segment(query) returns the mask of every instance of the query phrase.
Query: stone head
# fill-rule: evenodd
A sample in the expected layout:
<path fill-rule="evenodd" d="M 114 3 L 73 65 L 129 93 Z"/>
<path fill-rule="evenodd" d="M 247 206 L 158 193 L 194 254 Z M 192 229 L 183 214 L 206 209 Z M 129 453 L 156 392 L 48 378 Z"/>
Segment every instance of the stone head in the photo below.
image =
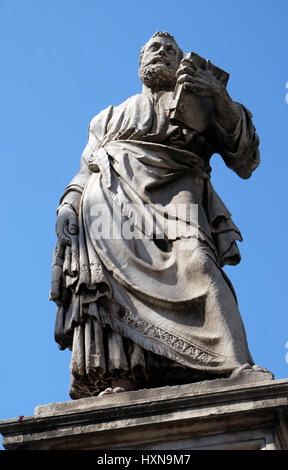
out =
<path fill-rule="evenodd" d="M 144 85 L 148 86 L 150 88 L 173 88 L 176 82 L 176 73 L 183 55 L 182 51 L 177 44 L 173 36 L 166 32 L 159 31 L 154 34 L 142 48 L 140 54 L 140 63 L 139 76 Z"/>

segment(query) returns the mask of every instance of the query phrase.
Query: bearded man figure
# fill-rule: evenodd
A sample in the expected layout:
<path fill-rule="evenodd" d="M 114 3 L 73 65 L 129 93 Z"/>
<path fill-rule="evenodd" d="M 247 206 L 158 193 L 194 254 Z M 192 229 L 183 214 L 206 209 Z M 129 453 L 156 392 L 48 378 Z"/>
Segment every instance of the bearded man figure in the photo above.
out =
<path fill-rule="evenodd" d="M 88 144 L 82 155 L 80 169 L 66 189 L 60 201 L 56 226 L 58 240 L 54 254 L 51 296 L 58 306 L 54 336 L 61 349 L 72 348 L 70 395 L 72 399 L 119 391 L 187 383 L 260 371 L 267 375 L 266 369 L 255 366 L 249 352 L 246 336 L 232 285 L 222 269 L 225 264 L 235 265 L 241 260 L 236 241 L 241 241 L 241 234 L 231 219 L 231 215 L 211 185 L 209 160 L 214 153 L 220 153 L 227 166 L 246 180 L 259 164 L 258 138 L 248 110 L 231 99 L 223 85 L 217 80 L 209 79 L 193 60 L 185 57 L 172 36 L 166 32 L 156 32 L 141 51 L 139 75 L 143 84 L 143 91 L 116 107 L 111 106 L 99 113 L 90 123 Z M 175 86 L 182 86 L 188 99 L 192 94 L 208 98 L 213 105 L 213 112 L 202 132 L 176 125 L 169 117 Z M 198 211 L 185 210 L 196 206 Z"/>

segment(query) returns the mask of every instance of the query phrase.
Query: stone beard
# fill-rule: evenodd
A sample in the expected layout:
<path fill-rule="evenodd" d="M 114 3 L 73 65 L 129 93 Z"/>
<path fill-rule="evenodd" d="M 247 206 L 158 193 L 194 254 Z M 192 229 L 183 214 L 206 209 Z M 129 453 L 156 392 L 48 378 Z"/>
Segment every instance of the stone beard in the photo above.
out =
<path fill-rule="evenodd" d="M 172 88 L 175 86 L 176 80 L 176 74 L 177 68 L 169 66 L 164 64 L 152 64 L 144 65 L 140 66 L 139 72 L 139 76 L 143 84 L 149 88 L 160 88 L 158 87 Z"/>

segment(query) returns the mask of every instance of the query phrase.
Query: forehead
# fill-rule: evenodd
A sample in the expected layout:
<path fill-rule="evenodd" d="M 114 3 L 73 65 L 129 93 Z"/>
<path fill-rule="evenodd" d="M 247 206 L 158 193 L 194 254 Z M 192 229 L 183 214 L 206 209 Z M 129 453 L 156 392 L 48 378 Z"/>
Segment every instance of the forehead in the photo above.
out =
<path fill-rule="evenodd" d="M 147 43 L 145 49 L 148 49 L 151 45 L 155 46 L 159 45 L 159 46 L 164 44 L 167 46 L 172 47 L 176 50 L 177 49 L 176 45 L 172 39 L 160 36 L 156 36 L 156 37 L 150 39 Z"/>

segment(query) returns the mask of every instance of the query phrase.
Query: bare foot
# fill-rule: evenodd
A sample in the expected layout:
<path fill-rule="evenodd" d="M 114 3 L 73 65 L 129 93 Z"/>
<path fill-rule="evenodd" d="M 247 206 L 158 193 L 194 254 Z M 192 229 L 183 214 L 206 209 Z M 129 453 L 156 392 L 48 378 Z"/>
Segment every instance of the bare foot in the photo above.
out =
<path fill-rule="evenodd" d="M 269 370 L 263 367 L 257 365 L 253 365 L 252 370 L 253 368 L 253 371 L 259 372 L 268 373 L 273 375 Z"/>
<path fill-rule="evenodd" d="M 121 387 L 117 387 L 113 389 L 113 393 L 119 393 L 127 391 L 124 389 L 126 388 Z"/>
<path fill-rule="evenodd" d="M 111 388 L 106 388 L 106 389 L 98 394 L 98 397 L 106 395 L 111 394 L 113 393 L 113 389 Z"/>
<path fill-rule="evenodd" d="M 252 365 L 248 363 L 241 366 L 240 366 L 233 370 L 232 375 L 231 373 L 230 378 L 233 378 L 256 372 L 258 373 L 269 374 L 270 374 L 272 379 L 275 376 L 267 369 L 263 367 L 256 365 Z"/>
<path fill-rule="evenodd" d="M 127 391 L 122 387 L 117 387 L 113 388 L 109 387 L 110 388 L 107 388 L 103 391 L 98 394 L 98 397 L 108 395 L 115 393 L 119 393 Z"/>

